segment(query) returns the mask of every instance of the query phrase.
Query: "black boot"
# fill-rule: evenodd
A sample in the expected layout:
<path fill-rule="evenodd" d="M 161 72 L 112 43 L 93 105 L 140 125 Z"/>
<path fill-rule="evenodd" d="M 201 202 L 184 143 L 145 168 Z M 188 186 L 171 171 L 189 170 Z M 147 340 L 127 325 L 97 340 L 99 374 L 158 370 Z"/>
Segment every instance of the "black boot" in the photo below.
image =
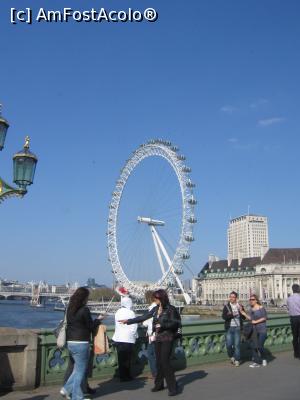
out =
<path fill-rule="evenodd" d="M 156 387 L 154 387 L 150 390 L 153 392 L 157 392 L 163 390 L 164 390 L 164 386 L 158 387 L 154 386 Z"/>

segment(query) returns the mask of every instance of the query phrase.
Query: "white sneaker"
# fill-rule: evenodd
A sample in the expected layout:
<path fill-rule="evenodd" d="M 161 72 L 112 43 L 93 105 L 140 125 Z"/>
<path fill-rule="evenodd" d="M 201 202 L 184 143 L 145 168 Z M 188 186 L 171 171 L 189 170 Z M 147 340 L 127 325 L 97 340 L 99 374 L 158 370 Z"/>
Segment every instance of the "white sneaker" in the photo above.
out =
<path fill-rule="evenodd" d="M 265 360 L 262 360 L 262 366 L 266 367 L 267 365 L 267 360 L 263 359 Z"/>
<path fill-rule="evenodd" d="M 254 362 L 248 366 L 251 368 L 255 368 L 260 367 L 260 365 Z"/>
<path fill-rule="evenodd" d="M 71 398 L 67 391 L 62 387 L 60 390 L 61 397 L 62 395 L 65 399 L 66 397 L 66 400 L 71 400 Z"/>
<path fill-rule="evenodd" d="M 230 359 L 231 364 L 235 365 L 233 364 L 235 364 L 235 359 L 236 358 L 232 357 Z"/>
<path fill-rule="evenodd" d="M 235 367 L 239 367 L 240 365 L 240 361 L 236 360 L 235 361 L 234 363 Z"/>

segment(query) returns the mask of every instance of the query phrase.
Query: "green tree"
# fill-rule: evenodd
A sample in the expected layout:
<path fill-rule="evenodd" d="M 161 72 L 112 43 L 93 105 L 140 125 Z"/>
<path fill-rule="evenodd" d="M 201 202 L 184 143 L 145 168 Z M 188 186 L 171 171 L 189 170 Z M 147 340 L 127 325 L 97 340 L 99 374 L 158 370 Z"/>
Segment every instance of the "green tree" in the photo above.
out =
<path fill-rule="evenodd" d="M 111 300 L 113 297 L 113 301 L 120 301 L 120 295 L 112 289 L 110 288 L 96 288 L 90 290 L 90 295 L 89 300 L 92 301 L 102 301 L 102 300 L 106 302 Z"/>

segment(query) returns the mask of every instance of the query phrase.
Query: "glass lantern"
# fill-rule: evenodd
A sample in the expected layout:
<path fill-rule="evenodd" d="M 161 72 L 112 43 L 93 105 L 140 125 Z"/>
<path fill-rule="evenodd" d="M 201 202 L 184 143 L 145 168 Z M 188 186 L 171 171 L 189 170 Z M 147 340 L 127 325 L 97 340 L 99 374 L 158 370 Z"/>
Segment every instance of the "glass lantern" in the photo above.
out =
<path fill-rule="evenodd" d="M 0 152 L 3 149 L 5 141 L 6 135 L 9 125 L 7 121 L 0 115 Z"/>
<path fill-rule="evenodd" d="M 29 141 L 30 141 L 29 137 L 26 137 L 25 142 L 24 148 L 19 152 L 15 154 L 13 158 L 14 174 L 14 182 L 20 187 L 25 190 L 27 186 L 33 183 L 36 166 L 38 160 L 35 154 L 31 153 L 29 149 Z"/>

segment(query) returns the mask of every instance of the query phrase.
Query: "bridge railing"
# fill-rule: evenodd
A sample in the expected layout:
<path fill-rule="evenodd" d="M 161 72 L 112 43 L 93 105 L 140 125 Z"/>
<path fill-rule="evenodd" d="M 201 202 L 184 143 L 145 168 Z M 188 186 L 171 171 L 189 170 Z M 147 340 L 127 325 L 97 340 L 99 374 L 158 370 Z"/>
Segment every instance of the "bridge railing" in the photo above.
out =
<path fill-rule="evenodd" d="M 204 321 L 185 324 L 183 327 L 183 338 L 181 344 L 178 340 L 173 348 L 172 362 L 175 369 L 177 370 L 210 362 L 214 362 L 227 359 L 223 321 L 218 320 Z M 39 331 L 39 361 L 38 370 L 39 372 L 38 381 L 40 385 L 47 385 L 55 383 L 61 383 L 68 363 L 68 353 L 67 349 L 59 350 L 56 346 L 56 340 L 51 331 L 45 330 Z M 291 349 L 292 335 L 288 316 L 272 316 L 268 321 L 268 337 L 266 341 L 266 348 L 270 355 L 274 352 Z M 111 343 L 110 352 L 106 355 L 94 357 L 92 377 L 99 379 L 111 377 L 116 373 L 117 365 L 117 357 L 116 350 L 111 341 L 114 329 L 113 327 L 108 327 L 108 334 Z M 148 372 L 147 357 L 147 341 L 144 328 L 139 328 L 139 336 L 135 346 L 133 368 L 134 374 L 139 374 L 143 372 Z M 249 342 L 243 341 L 241 350 L 243 359 L 250 359 L 249 348 Z"/>
<path fill-rule="evenodd" d="M 0 294 L 1 292 L 6 293 L 30 293 L 33 291 L 31 290 L 33 289 L 24 287 L 16 288 L 0 287 Z"/>

